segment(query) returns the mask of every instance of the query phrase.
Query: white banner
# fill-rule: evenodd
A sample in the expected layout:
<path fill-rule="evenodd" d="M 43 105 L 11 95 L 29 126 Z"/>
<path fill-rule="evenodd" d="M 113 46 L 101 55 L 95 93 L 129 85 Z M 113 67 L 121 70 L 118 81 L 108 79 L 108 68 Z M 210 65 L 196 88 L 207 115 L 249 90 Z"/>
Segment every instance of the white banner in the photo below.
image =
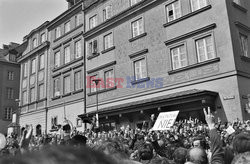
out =
<path fill-rule="evenodd" d="M 171 126 L 173 126 L 174 123 L 179 113 L 179 111 L 173 111 L 171 112 L 161 112 L 158 117 L 156 121 L 152 130 L 169 130 Z"/>

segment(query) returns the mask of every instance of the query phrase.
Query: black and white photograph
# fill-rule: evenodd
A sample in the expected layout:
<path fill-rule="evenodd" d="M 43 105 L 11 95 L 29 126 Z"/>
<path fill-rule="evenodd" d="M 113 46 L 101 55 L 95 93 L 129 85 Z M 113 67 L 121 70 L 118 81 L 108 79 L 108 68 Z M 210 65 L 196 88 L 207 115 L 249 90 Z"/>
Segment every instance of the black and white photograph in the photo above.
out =
<path fill-rule="evenodd" d="M 250 4 L 250 0 L 0 0 L 0 164 L 250 164 Z"/>

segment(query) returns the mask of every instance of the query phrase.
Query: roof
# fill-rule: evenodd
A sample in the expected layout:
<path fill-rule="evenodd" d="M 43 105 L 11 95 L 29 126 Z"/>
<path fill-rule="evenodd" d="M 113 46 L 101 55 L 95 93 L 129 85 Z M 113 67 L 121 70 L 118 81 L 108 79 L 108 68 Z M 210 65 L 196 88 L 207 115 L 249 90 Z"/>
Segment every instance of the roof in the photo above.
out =
<path fill-rule="evenodd" d="M 28 35 L 24 36 L 24 39 L 29 37 L 34 33 L 46 27 L 49 23 L 49 21 L 47 21 L 45 22 L 38 27 L 32 30 Z"/>
<path fill-rule="evenodd" d="M 155 97 L 147 99 L 136 101 L 131 102 L 129 103 L 113 106 L 105 108 L 99 109 L 99 112 L 103 113 L 107 113 L 113 111 L 117 111 L 121 110 L 125 108 L 129 108 L 141 105 L 145 105 L 150 104 L 154 102 L 169 101 L 179 100 L 193 96 L 198 96 L 206 94 L 208 95 L 215 96 L 219 93 L 205 90 L 191 89 L 193 90 L 188 90 L 174 93 L 165 95 L 163 96 Z M 86 114 L 92 114 L 97 112 L 95 111 L 93 111 Z M 84 117 L 85 114 L 81 115 L 78 117 Z"/>

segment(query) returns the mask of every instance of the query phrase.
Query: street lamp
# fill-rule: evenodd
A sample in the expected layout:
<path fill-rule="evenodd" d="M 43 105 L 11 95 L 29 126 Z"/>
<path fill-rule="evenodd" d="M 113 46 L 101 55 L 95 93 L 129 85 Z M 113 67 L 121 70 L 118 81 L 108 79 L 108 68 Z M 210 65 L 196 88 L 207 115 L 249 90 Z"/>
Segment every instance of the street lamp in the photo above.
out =
<path fill-rule="evenodd" d="M 99 123 L 98 110 L 98 87 L 97 87 L 99 82 L 102 80 L 99 79 L 94 79 L 91 81 L 95 82 L 96 86 L 96 106 L 97 110 L 96 115 L 96 127 L 98 128 L 99 127 Z"/>

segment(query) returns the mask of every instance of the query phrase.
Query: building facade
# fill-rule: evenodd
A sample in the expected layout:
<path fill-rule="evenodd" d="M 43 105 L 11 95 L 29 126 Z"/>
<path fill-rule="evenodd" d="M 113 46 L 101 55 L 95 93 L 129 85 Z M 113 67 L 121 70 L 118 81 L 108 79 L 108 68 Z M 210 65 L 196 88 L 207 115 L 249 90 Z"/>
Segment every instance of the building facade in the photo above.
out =
<path fill-rule="evenodd" d="M 27 42 L 27 47 L 23 54 L 18 58 L 18 62 L 21 64 L 20 83 L 20 106 L 19 121 L 21 130 L 27 125 L 33 125 L 35 135 L 40 135 L 46 131 L 47 127 L 46 119 L 48 103 L 47 95 L 48 91 L 48 64 L 49 50 L 50 42 L 49 42 L 47 26 L 50 23 L 47 21 L 37 28 L 31 31 L 28 35 L 24 37 L 24 42 Z"/>
<path fill-rule="evenodd" d="M 2 93 L 0 97 L 0 133 L 5 134 L 7 134 L 7 129 L 12 120 L 12 114 L 17 111 L 18 107 L 18 102 L 16 101 L 19 97 L 19 92 L 20 70 L 20 66 L 17 62 L 17 57 L 19 53 L 20 47 L 19 48 L 20 45 L 15 43 L 11 43 L 8 45 L 3 45 L 3 49 L 0 49 L 0 93 Z"/>
<path fill-rule="evenodd" d="M 81 120 L 78 115 L 84 112 L 84 45 L 84 41 L 82 36 L 83 30 L 83 22 L 84 16 L 82 11 L 83 9 L 81 0 L 74 3 L 74 1 L 68 1 L 69 5 L 69 9 L 51 21 L 48 27 L 49 34 L 51 43 L 49 52 L 50 51 L 48 67 L 48 74 L 49 78 L 48 82 L 49 86 L 48 87 L 49 91 L 47 95 L 48 99 L 48 112 L 47 119 L 48 129 L 52 131 L 55 126 L 59 124 L 61 125 L 69 123 L 73 129 L 75 126 L 79 131 L 83 128 Z"/>
<path fill-rule="evenodd" d="M 141 127 L 143 122 L 149 120 L 151 114 L 155 113 L 178 110 L 181 112 L 177 119 L 183 119 L 191 117 L 205 120 L 202 109 L 209 107 L 213 110 L 215 115 L 225 121 L 231 121 L 237 118 L 242 120 L 249 119 L 250 115 L 246 111 L 247 96 L 250 92 L 250 58 L 249 47 L 250 17 L 249 13 L 250 3 L 246 1 L 220 0 L 128 0 L 108 0 L 106 1 L 98 1 L 85 9 L 85 31 L 83 35 L 85 39 L 86 55 L 86 101 L 87 105 L 86 113 L 80 115 L 83 119 L 95 115 L 97 111 L 97 102 L 101 126 L 105 128 L 111 128 L 127 125 Z M 96 88 L 93 80 L 97 78 L 102 80 Z"/>

